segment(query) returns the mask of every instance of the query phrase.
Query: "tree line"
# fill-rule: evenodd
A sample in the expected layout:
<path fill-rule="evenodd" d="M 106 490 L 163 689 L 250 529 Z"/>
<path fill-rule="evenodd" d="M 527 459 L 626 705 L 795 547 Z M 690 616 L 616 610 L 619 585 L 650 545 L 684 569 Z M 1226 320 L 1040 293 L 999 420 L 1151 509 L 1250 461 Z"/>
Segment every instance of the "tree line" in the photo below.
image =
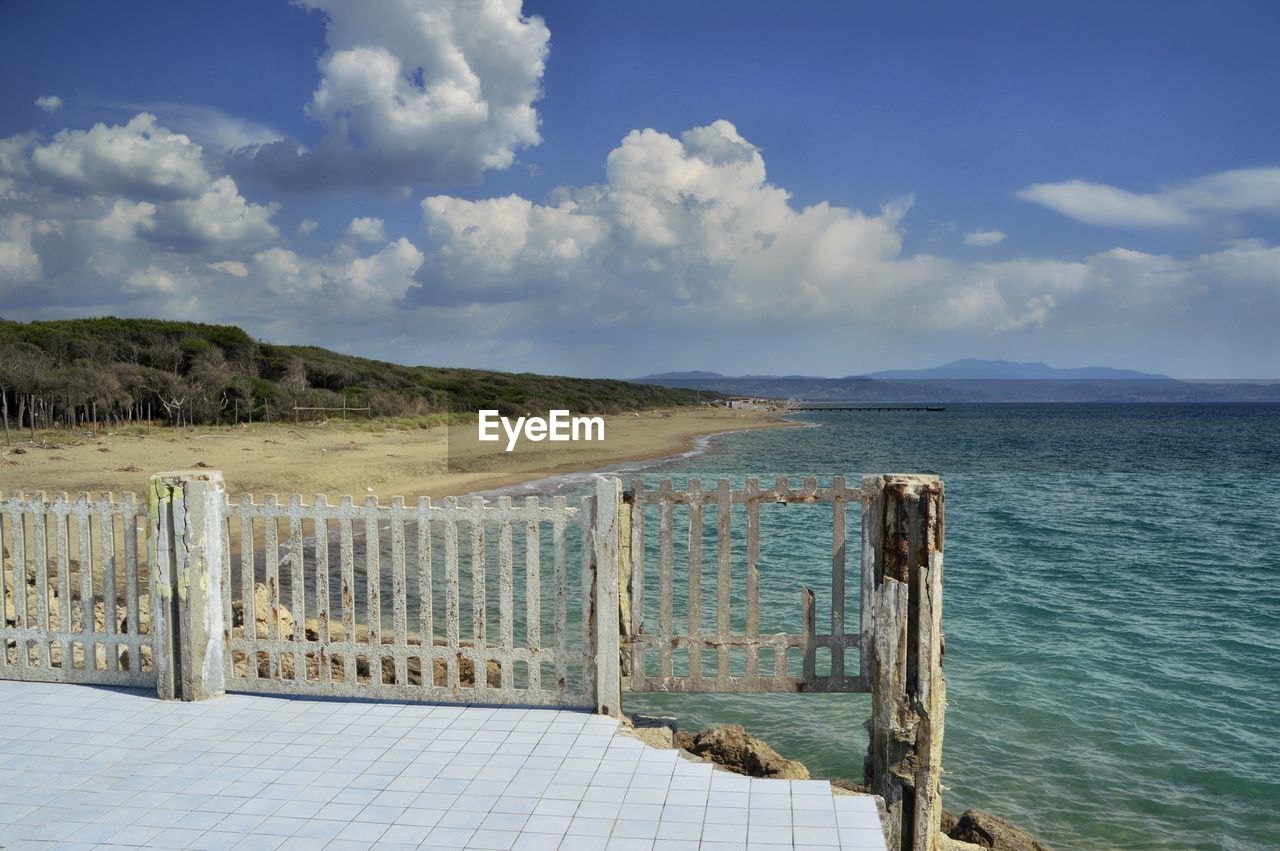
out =
<path fill-rule="evenodd" d="M 238 327 L 160 320 L 103 318 L 22 323 L 0 320 L 0 412 L 7 442 L 12 428 L 36 434 L 39 429 L 114 426 L 143 422 L 182 426 L 293 419 L 297 408 L 366 408 L 373 417 L 413 417 L 473 413 L 480 408 L 496 408 L 506 416 L 525 415 L 560 406 L 580 413 L 615 413 L 628 410 L 696 404 L 697 393 L 615 380 L 585 379 L 439 367 L 407 366 L 345 355 L 318 347 L 274 345 L 257 341 Z"/>

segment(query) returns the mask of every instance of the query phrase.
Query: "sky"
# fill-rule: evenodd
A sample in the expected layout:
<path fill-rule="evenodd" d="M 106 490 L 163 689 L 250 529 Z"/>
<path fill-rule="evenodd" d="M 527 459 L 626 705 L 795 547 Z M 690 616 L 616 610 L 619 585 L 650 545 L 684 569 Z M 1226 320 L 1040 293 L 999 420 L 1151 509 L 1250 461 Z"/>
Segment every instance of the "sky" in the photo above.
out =
<path fill-rule="evenodd" d="M 678 370 L 841 376 L 974 357 L 1133 368 L 1183 377 L 1280 377 L 1280 116 L 1279 5 L 1273 2 L 807 2 L 514 2 L 506 0 L 242 0 L 124 3 L 0 1 L 0 317 L 23 320 L 114 314 L 237 324 L 268 342 L 312 344 L 397 362 L 623 377 Z"/>

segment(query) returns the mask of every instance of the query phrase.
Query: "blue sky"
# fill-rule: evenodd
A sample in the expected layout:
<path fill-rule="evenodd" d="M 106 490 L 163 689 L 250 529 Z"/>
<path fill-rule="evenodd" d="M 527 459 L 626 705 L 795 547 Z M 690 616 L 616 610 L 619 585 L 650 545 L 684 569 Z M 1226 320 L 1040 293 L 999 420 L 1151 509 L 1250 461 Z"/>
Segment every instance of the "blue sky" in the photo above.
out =
<path fill-rule="evenodd" d="M 91 314 L 156 315 L 240 324 L 266 340 L 312 343 L 398 361 L 625 376 L 672 369 L 841 375 L 974 356 L 1046 361 L 1063 367 L 1102 363 L 1194 377 L 1280 375 L 1273 325 L 1280 311 L 1280 112 L 1274 109 L 1280 10 L 1274 3 L 537 3 L 389 0 L 253 2 L 99 4 L 0 2 L 0 316 L 25 319 Z"/>

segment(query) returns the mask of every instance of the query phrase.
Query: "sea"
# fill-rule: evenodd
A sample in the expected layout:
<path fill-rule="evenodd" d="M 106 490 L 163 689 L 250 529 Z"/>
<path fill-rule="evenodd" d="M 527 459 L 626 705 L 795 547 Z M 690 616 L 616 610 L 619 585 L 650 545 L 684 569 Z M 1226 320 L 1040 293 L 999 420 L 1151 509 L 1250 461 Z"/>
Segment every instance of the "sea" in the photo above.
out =
<path fill-rule="evenodd" d="M 646 482 L 731 479 L 818 476 L 902 472 L 935 473 L 945 480 L 945 668 L 949 697 L 943 753 L 944 805 L 957 813 L 974 806 L 1008 819 L 1057 849 L 1280 849 L 1280 405 L 950 405 L 942 412 L 823 412 L 792 415 L 796 428 L 735 432 L 708 438 L 691 454 L 617 471 Z M 625 711 L 675 716 L 684 730 L 737 722 L 819 776 L 861 779 L 870 698 L 860 694 L 714 695 L 626 694 Z M 762 621 L 797 619 L 800 586 L 830 583 L 831 542 L 821 523 L 769 515 L 761 559 Z M 572 493 L 590 486 L 584 477 L 540 483 L 534 489 Z"/>

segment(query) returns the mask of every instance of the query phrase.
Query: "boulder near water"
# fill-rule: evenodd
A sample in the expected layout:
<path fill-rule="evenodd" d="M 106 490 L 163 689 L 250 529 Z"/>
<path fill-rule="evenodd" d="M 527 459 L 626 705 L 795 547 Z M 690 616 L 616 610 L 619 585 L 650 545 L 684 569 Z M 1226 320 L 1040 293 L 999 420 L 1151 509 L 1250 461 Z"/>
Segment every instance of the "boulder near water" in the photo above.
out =
<path fill-rule="evenodd" d="M 735 772 L 754 777 L 799 780 L 810 780 L 810 774 L 802 763 L 782 757 L 766 743 L 749 735 L 741 725 L 730 725 L 706 730 L 696 736 L 688 750 Z"/>
<path fill-rule="evenodd" d="M 956 825 L 950 833 L 951 838 L 996 851 L 1049 851 L 1048 847 L 1035 840 L 1031 835 L 1001 818 L 977 809 L 969 809 L 963 813 Z"/>

